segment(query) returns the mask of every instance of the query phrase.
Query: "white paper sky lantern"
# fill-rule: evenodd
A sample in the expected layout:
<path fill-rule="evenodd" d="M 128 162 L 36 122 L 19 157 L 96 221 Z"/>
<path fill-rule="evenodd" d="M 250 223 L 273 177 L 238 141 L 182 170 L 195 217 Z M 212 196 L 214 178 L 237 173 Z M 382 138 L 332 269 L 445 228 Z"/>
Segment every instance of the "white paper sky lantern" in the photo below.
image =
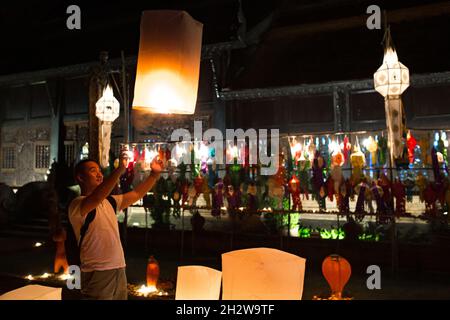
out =
<path fill-rule="evenodd" d="M 10 291 L 0 296 L 0 300 L 61 300 L 62 288 L 56 288 L 38 285 L 26 285 L 28 286 L 21 287 L 17 289 Z"/>
<path fill-rule="evenodd" d="M 154 113 L 173 114 L 194 114 L 198 88 L 201 52 L 202 32 L 203 25 L 194 19 L 187 13 L 183 11 L 161 10 L 157 11 L 144 11 L 141 20 L 140 42 L 133 104 L 133 109 L 144 110 Z"/>
<path fill-rule="evenodd" d="M 302 298 L 305 268 L 306 259 L 300 257 L 292 254 L 275 249 L 267 248 L 255 248 L 251 249 L 238 250 L 222 254 L 223 300 L 299 300 Z"/>
<path fill-rule="evenodd" d="M 219 300 L 222 276 L 222 272 L 208 267 L 200 266 L 183 266 L 178 268 L 177 281 L 175 300 Z"/>

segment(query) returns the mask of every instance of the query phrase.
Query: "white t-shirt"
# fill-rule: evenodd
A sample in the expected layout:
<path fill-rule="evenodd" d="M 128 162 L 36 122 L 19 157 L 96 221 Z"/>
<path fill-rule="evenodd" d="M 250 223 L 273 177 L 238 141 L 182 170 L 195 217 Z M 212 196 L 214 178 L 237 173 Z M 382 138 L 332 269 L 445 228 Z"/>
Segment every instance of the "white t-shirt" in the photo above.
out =
<path fill-rule="evenodd" d="M 84 272 L 108 270 L 126 267 L 123 249 L 121 244 L 117 218 L 113 208 L 106 198 L 97 206 L 95 219 L 91 222 L 85 235 L 80 249 L 81 269 Z M 69 207 L 69 220 L 73 227 L 76 238 L 79 243 L 80 237 L 80 230 L 85 221 L 87 213 L 83 218 L 80 213 L 80 205 L 85 196 L 79 196 L 72 201 Z M 117 208 L 120 208 L 123 197 L 122 195 L 113 195 L 112 197 L 116 200 Z"/>

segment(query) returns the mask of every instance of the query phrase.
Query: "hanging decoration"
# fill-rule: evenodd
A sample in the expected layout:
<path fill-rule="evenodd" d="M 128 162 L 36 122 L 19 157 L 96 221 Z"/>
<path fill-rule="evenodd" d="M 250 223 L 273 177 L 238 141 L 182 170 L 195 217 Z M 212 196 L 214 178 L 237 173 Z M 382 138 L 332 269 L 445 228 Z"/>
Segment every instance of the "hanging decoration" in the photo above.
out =
<path fill-rule="evenodd" d="M 393 45 L 389 26 L 385 31 L 384 39 L 385 43 L 384 56 L 383 63 L 374 75 L 374 84 L 375 90 L 385 97 L 385 105 L 386 121 L 388 132 L 388 137 L 391 156 L 395 159 L 399 158 L 403 152 L 402 137 L 404 130 L 404 120 L 403 107 L 401 99 L 401 94 L 409 87 L 409 72 L 408 68 L 398 61 L 397 53 Z"/>
<path fill-rule="evenodd" d="M 194 19 L 185 11 L 163 10 L 144 11 L 141 18 L 140 37 L 135 86 L 134 92 L 133 109 L 155 113 L 172 114 L 194 114 L 198 89 L 201 50 L 202 34 L 202 24 Z"/>
<path fill-rule="evenodd" d="M 407 143 L 408 153 L 409 163 L 412 164 L 414 163 L 414 152 L 416 145 L 417 147 L 417 142 L 413 135 L 411 134 L 410 130 L 408 130 L 407 137 Z"/>
<path fill-rule="evenodd" d="M 398 179 L 396 179 L 394 183 L 392 185 L 392 192 L 393 196 L 395 199 L 395 214 L 398 216 L 403 216 L 406 212 L 406 194 L 405 185 Z"/>
<path fill-rule="evenodd" d="M 345 135 L 345 136 L 342 143 L 340 144 L 341 150 L 344 156 L 344 163 L 347 163 L 348 161 L 351 150 L 351 144 L 347 135 Z"/>
<path fill-rule="evenodd" d="M 313 162 L 312 169 L 312 179 L 311 177 L 313 187 L 315 192 L 316 200 L 318 201 L 320 210 L 325 209 L 325 198 L 327 194 L 325 190 L 325 184 L 324 180 L 323 171 L 325 167 L 325 163 L 324 159 L 318 151 L 316 151 Z"/>
<path fill-rule="evenodd" d="M 358 139 L 358 136 L 356 139 L 356 144 L 354 147 L 354 151 L 351 155 L 350 158 L 351 164 L 353 169 L 351 178 L 353 185 L 357 185 L 361 180 L 363 176 L 363 174 L 362 170 L 364 167 L 366 163 L 365 154 L 361 151 Z"/>
<path fill-rule="evenodd" d="M 119 117 L 120 104 L 114 96 L 112 88 L 108 84 L 104 90 L 101 98 L 97 101 L 96 106 L 96 117 L 100 120 L 99 124 L 100 128 L 99 133 L 99 154 L 100 164 L 103 169 L 109 166 L 109 154 L 111 141 L 111 137 L 112 123 Z"/>
<path fill-rule="evenodd" d="M 300 197 L 300 182 L 295 175 L 293 175 L 288 184 L 288 189 L 292 197 L 292 203 L 291 210 L 298 211 L 302 211 L 302 205 Z"/>

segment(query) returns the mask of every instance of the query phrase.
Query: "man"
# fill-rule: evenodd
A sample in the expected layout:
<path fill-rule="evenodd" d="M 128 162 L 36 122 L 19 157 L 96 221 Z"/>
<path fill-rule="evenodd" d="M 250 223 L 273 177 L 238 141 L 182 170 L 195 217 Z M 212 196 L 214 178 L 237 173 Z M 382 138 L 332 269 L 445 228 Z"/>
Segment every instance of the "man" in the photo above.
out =
<path fill-rule="evenodd" d="M 80 242 L 80 234 L 83 226 L 95 209 L 95 217 L 90 223 L 81 243 L 80 249 L 81 271 L 81 292 L 84 298 L 89 299 L 114 300 L 127 300 L 127 282 L 125 270 L 125 260 L 119 234 L 119 230 L 115 211 L 112 205 L 115 201 L 116 210 L 123 210 L 142 198 L 154 185 L 159 178 L 163 167 L 162 161 L 156 158 L 151 163 L 151 175 L 131 191 L 124 194 L 109 196 L 116 185 L 121 175 L 125 172 L 128 162 L 125 153 L 119 158 L 119 165 L 108 178 L 104 179 L 99 164 L 92 160 L 83 160 L 75 166 L 75 178 L 81 189 L 81 195 L 73 200 L 69 207 L 69 219 L 78 242 Z"/>

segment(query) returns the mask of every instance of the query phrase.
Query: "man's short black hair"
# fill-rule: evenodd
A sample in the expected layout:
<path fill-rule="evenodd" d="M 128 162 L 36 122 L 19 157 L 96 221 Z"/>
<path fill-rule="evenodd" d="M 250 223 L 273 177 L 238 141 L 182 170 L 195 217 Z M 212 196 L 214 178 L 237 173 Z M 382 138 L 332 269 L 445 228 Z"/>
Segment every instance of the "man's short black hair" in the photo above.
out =
<path fill-rule="evenodd" d="M 89 159 L 84 159 L 78 162 L 74 167 L 74 175 L 75 181 L 77 181 L 78 183 L 77 177 L 81 172 L 83 168 L 85 163 L 89 162 L 93 162 L 95 163 L 101 168 L 100 164 L 96 160 L 88 158 Z"/>

